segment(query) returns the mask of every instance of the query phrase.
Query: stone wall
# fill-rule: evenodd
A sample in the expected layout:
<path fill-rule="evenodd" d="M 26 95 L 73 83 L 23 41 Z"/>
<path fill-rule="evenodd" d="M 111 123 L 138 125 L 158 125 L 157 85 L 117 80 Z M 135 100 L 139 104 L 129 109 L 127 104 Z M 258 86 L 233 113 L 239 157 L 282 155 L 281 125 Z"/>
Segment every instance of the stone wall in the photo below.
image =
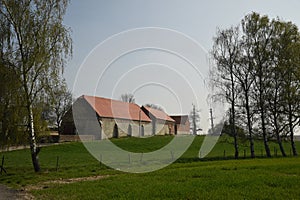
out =
<path fill-rule="evenodd" d="M 175 134 L 174 127 L 175 123 L 166 121 L 162 121 L 158 120 L 156 122 L 156 131 L 155 135 L 171 135 L 169 134 L 173 135 Z"/>
<path fill-rule="evenodd" d="M 90 141 L 95 140 L 95 137 L 92 135 L 80 135 L 82 136 L 76 135 L 60 135 L 59 140 L 59 142 L 64 142 L 79 141 Z"/>
<path fill-rule="evenodd" d="M 94 135 L 94 139 L 103 139 L 115 137 L 114 136 L 114 130 L 118 132 L 115 136 L 122 137 L 128 136 L 131 131 L 131 136 L 136 137 L 145 136 L 149 136 L 153 135 L 152 131 L 153 127 L 152 122 L 145 122 L 141 121 L 139 129 L 139 122 L 130 120 L 123 119 L 103 118 L 99 118 L 99 127 L 101 123 L 101 130 L 99 133 L 99 137 L 95 136 Z M 63 119 L 62 126 L 62 131 L 59 135 L 77 135 L 76 127 L 75 127 L 72 114 L 72 110 L 70 109 Z M 171 134 L 175 134 L 175 123 L 162 120 L 157 120 L 154 122 L 156 127 L 155 135 L 169 135 L 171 130 Z M 179 128 L 181 127 L 177 127 L 178 134 L 188 134 Z M 77 141 L 76 137 L 70 141 Z M 128 128 L 130 124 L 131 128 Z M 69 141 L 68 137 L 66 140 Z M 117 128 L 114 126 L 117 125 Z"/>
<path fill-rule="evenodd" d="M 105 118 L 101 118 L 100 122 L 102 125 L 102 139 L 106 138 L 119 137 L 125 137 L 130 135 L 130 136 L 139 137 L 142 132 L 143 129 L 144 135 L 144 136 L 151 135 L 151 124 L 150 122 L 146 122 L 140 121 L 141 128 L 139 131 L 139 122 L 130 120 L 120 119 Z M 116 131 L 116 127 L 117 129 L 118 134 L 114 133 Z M 130 126 L 132 128 L 129 128 L 129 124 Z M 131 135 L 130 134 L 131 131 Z"/>

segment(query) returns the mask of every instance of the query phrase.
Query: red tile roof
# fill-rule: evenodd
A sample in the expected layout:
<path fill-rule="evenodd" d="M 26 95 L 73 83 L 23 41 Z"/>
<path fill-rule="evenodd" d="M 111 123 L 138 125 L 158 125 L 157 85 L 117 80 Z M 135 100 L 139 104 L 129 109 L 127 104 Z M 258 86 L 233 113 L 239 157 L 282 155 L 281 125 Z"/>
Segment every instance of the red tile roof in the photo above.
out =
<path fill-rule="evenodd" d="M 132 103 L 128 103 L 116 100 L 109 99 L 100 97 L 90 96 L 84 95 L 79 98 L 84 98 L 92 107 L 100 117 L 110 118 L 121 119 L 128 119 L 137 121 L 141 120 L 142 121 L 151 122 L 151 120 L 141 109 L 137 104 Z"/>
<path fill-rule="evenodd" d="M 175 122 L 175 120 L 173 119 L 164 112 L 163 111 L 152 108 L 151 107 L 143 106 L 143 107 L 157 119 L 168 121 L 173 122 Z"/>

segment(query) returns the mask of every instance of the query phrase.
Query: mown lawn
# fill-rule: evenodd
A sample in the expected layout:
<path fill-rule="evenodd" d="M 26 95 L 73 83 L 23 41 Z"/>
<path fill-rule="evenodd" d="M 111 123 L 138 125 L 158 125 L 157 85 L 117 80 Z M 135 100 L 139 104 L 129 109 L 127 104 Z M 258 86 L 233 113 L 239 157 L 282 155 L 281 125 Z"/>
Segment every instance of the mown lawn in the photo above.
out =
<path fill-rule="evenodd" d="M 154 172 L 142 174 L 132 174 L 116 171 L 101 164 L 87 152 L 81 143 L 70 143 L 57 146 L 45 147 L 41 150 L 40 157 L 42 172 L 37 174 L 33 172 L 29 150 L 22 150 L 10 152 L 0 153 L 5 156 L 5 168 L 9 174 L 0 176 L 0 183 L 12 187 L 25 189 L 39 199 L 166 199 L 296 199 L 300 198 L 300 159 L 291 157 L 282 158 L 279 153 L 271 159 L 262 158 L 252 159 L 247 158 L 249 153 L 248 143 L 240 144 L 241 160 L 232 160 L 233 152 L 233 146 L 230 138 L 222 137 L 207 158 L 200 160 L 198 156 L 203 137 L 196 137 L 192 145 L 182 157 L 170 166 Z M 171 136 L 160 136 L 147 139 L 131 138 L 114 139 L 113 142 L 124 149 L 134 152 L 148 152 L 160 148 L 172 140 Z M 61 182 L 48 182 L 54 180 L 64 180 L 79 177 L 93 177 L 101 175 L 109 175 L 96 180 Z M 255 141 L 256 152 L 258 156 L 264 156 L 262 141 Z M 270 143 L 271 149 L 275 152 L 277 147 L 276 143 Z M 289 143 L 285 143 L 285 148 L 288 154 L 290 150 Z M 57 157 L 59 157 L 59 168 L 56 172 Z M 244 148 L 246 157 L 244 160 Z M 300 147 L 297 143 L 298 150 Z"/>

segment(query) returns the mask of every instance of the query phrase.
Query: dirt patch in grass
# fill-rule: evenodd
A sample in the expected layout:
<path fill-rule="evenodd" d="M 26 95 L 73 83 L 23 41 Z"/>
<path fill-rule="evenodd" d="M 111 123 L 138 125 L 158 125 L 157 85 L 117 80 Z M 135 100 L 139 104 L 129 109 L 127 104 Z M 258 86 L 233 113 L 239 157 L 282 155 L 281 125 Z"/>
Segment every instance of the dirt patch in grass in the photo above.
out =
<path fill-rule="evenodd" d="M 31 195 L 25 192 L 26 191 L 12 189 L 7 187 L 3 185 L 0 185 L 0 200 L 9 200 L 13 199 L 20 200 L 30 200 L 34 199 Z"/>
<path fill-rule="evenodd" d="M 26 186 L 23 190 L 25 191 L 40 190 L 48 188 L 53 184 L 69 184 L 78 182 L 89 181 L 94 181 L 102 179 L 109 177 L 109 175 L 97 175 L 99 176 L 81 177 L 77 178 L 63 179 L 53 180 L 40 183 L 39 183 L 35 185 L 30 185 Z"/>

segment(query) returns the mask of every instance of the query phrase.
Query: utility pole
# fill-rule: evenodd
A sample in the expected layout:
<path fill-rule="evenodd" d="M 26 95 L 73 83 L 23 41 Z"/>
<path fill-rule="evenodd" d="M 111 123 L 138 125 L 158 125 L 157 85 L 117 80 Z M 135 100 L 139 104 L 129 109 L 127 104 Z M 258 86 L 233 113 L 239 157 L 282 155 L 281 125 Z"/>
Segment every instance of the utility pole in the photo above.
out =
<path fill-rule="evenodd" d="M 196 111 L 194 103 L 193 105 L 192 103 L 193 107 L 193 135 L 197 135 L 196 120 Z"/>
<path fill-rule="evenodd" d="M 213 119 L 214 121 L 213 112 L 212 108 L 210 108 L 210 114 L 211 128 L 213 134 L 214 132 L 214 124 Z"/>
<path fill-rule="evenodd" d="M 143 136 L 141 134 L 141 108 L 139 111 L 139 137 Z"/>

